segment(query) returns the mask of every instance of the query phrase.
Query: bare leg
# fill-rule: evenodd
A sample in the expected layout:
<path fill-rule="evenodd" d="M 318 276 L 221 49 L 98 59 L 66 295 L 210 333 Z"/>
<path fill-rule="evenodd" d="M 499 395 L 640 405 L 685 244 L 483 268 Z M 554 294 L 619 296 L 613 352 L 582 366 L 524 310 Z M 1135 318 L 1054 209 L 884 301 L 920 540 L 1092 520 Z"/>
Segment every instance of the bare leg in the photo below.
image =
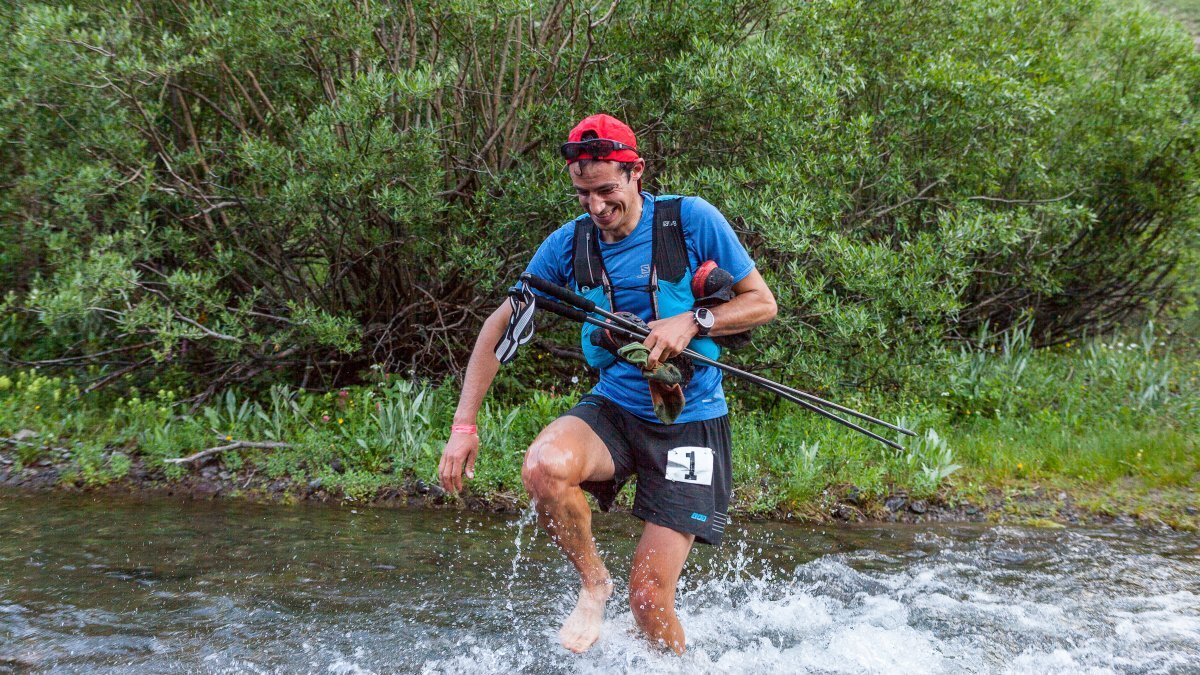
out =
<path fill-rule="evenodd" d="M 685 649 L 685 633 L 675 612 L 675 595 L 679 577 L 695 537 L 647 522 L 635 553 L 630 583 L 630 604 L 637 624 L 651 641 L 664 646 L 681 655 Z"/>
<path fill-rule="evenodd" d="M 535 440 L 526 455 L 522 476 L 526 487 L 534 502 L 540 524 L 576 568 L 581 578 L 581 588 L 577 604 L 560 631 L 560 640 L 565 648 L 582 654 L 600 637 L 605 605 L 612 592 L 611 578 L 597 551 L 591 530 L 591 511 L 579 483 L 589 480 L 604 480 L 613 477 L 615 468 L 605 445 L 586 423 L 574 417 L 562 417 L 549 424 Z"/>

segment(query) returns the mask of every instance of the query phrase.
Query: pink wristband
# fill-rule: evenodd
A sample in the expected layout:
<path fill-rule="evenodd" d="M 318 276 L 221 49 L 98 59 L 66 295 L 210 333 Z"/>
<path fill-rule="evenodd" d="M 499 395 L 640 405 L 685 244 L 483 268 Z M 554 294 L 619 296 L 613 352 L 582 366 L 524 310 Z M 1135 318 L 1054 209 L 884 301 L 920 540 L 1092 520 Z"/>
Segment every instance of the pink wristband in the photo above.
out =
<path fill-rule="evenodd" d="M 452 434 L 460 433 L 463 434 L 473 435 L 477 434 L 477 426 L 472 424 L 453 424 L 451 428 Z"/>

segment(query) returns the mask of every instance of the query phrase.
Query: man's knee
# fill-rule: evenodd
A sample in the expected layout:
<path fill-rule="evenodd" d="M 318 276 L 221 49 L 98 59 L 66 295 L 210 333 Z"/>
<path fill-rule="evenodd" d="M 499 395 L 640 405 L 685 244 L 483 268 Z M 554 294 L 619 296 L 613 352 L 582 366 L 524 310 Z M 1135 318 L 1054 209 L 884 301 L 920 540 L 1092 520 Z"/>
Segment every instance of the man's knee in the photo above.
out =
<path fill-rule="evenodd" d="M 657 576 L 647 573 L 639 574 L 635 573 L 630 580 L 630 591 L 629 595 L 630 607 L 639 625 L 644 627 L 651 623 L 663 621 L 665 615 L 673 611 L 674 605 L 674 588 L 668 588 Z"/>
<path fill-rule="evenodd" d="M 530 447 L 526 454 L 522 470 L 522 479 L 528 493 L 536 500 L 556 500 L 568 489 L 578 485 L 577 459 L 572 449 L 552 440 L 544 440 L 539 437 Z"/>

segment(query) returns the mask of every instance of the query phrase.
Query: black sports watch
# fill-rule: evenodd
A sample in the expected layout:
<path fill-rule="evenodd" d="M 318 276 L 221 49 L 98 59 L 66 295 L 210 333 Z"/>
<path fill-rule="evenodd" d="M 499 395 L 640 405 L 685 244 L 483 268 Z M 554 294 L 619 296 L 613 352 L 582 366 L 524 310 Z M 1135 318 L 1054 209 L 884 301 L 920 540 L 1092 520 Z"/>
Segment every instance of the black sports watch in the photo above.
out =
<path fill-rule="evenodd" d="M 693 318 L 695 323 L 698 327 L 698 337 L 707 337 L 710 331 L 715 324 L 715 316 L 708 308 L 702 307 L 693 309 Z"/>

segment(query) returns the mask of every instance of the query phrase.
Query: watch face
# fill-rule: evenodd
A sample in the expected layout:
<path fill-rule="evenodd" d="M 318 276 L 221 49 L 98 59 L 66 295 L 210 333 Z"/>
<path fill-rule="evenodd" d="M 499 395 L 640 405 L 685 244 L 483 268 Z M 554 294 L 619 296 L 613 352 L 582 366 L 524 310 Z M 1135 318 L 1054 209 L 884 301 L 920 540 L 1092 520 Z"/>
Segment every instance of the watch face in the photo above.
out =
<path fill-rule="evenodd" d="M 706 308 L 698 308 L 695 312 L 695 320 L 700 326 L 706 329 L 712 328 L 715 322 L 715 318 L 711 312 Z"/>

